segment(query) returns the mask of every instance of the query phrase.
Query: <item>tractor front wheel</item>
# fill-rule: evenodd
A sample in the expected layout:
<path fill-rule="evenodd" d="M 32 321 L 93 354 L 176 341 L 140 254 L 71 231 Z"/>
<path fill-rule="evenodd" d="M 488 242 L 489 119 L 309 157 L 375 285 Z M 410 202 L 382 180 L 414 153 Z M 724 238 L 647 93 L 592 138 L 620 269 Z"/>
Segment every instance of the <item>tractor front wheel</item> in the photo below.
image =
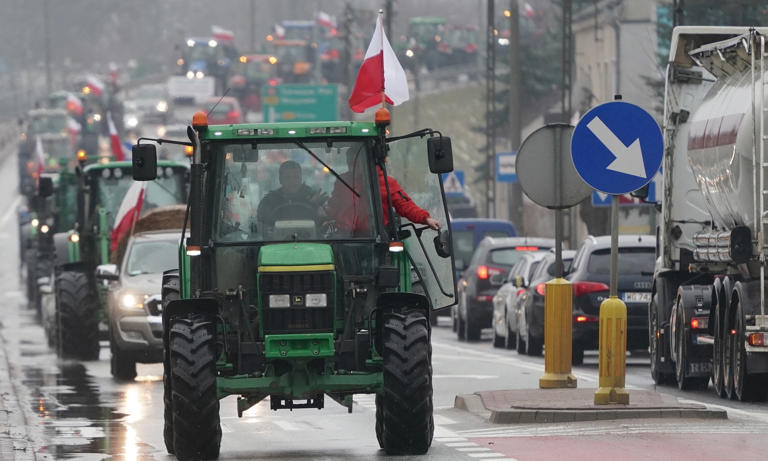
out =
<path fill-rule="evenodd" d="M 74 271 L 63 271 L 56 277 L 56 308 L 58 335 L 59 340 L 58 347 L 63 356 L 86 360 L 97 360 L 100 352 L 99 337 L 99 304 L 96 295 L 92 292 L 88 278 L 85 273 Z"/>
<path fill-rule="evenodd" d="M 216 390 L 216 362 L 215 323 L 213 319 L 199 314 L 185 314 L 170 319 L 170 365 L 171 369 L 174 449 L 178 459 L 185 460 L 216 459 L 219 455 L 221 439 L 221 429 L 219 411 L 219 402 Z"/>
<path fill-rule="evenodd" d="M 389 454 L 413 455 L 426 453 L 432 442 L 434 427 L 433 417 L 431 349 L 429 333 L 428 320 L 424 313 L 416 310 L 408 310 L 400 312 L 385 313 L 383 325 L 383 345 L 384 373 L 383 394 L 377 398 L 377 437 L 383 449 Z"/>

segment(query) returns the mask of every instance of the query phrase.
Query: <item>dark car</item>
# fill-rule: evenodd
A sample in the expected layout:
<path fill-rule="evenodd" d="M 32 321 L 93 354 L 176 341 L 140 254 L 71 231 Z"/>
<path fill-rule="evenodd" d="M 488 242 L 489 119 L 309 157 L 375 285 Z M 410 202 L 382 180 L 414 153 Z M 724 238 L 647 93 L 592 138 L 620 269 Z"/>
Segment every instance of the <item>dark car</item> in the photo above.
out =
<path fill-rule="evenodd" d="M 507 340 L 507 344 L 511 343 L 515 345 L 519 354 L 540 355 L 544 344 L 545 298 L 546 283 L 555 277 L 555 256 L 554 251 L 550 251 L 544 257 L 531 277 L 524 292 L 517 298 L 517 302 L 511 306 L 514 312 L 511 318 L 517 320 L 517 325 L 512 325 L 507 328 L 516 336 Z M 576 250 L 562 250 L 564 276 L 569 272 Z"/>
<path fill-rule="evenodd" d="M 468 266 L 462 273 L 458 283 L 458 302 L 453 311 L 454 329 L 458 334 L 458 339 L 478 340 L 482 329 L 491 327 L 493 308 L 492 301 L 508 272 L 525 252 L 536 251 L 552 248 L 554 244 L 554 239 L 548 238 L 526 237 L 511 237 L 501 238 L 487 237 L 480 242 L 474 253 Z"/>
<path fill-rule="evenodd" d="M 572 270 L 567 279 L 573 283 L 573 333 L 572 364 L 583 364 L 584 350 L 597 350 L 599 343 L 599 312 L 601 303 L 609 297 L 611 236 L 594 237 L 590 235 L 582 244 L 575 255 Z M 620 235 L 618 245 L 618 294 L 627 306 L 627 327 L 626 346 L 627 350 L 648 350 L 648 306 L 651 296 L 652 278 L 655 260 L 655 237 L 651 235 L 636 235 Z"/>
<path fill-rule="evenodd" d="M 513 308 L 519 301 L 520 296 L 525 292 L 533 274 L 547 253 L 543 251 L 532 251 L 524 253 L 520 259 L 509 272 L 503 284 L 499 289 L 493 299 L 493 316 L 492 320 L 493 332 L 493 346 L 512 348 L 516 347 L 515 341 L 518 322 L 516 317 L 517 311 Z"/>

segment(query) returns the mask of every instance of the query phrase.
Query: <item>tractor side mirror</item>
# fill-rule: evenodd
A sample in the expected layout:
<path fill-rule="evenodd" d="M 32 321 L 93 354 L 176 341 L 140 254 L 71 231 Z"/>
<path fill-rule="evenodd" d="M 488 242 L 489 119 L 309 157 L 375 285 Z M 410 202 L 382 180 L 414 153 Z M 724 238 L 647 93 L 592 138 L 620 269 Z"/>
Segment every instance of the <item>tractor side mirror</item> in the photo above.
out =
<path fill-rule="evenodd" d="M 156 146 L 153 144 L 138 144 L 132 146 L 132 165 L 133 179 L 139 181 L 150 181 L 156 179 L 157 175 L 157 155 Z"/>
<path fill-rule="evenodd" d="M 451 256 L 451 249 L 449 244 L 448 231 L 445 230 L 437 233 L 439 234 L 434 238 L 434 244 L 437 255 L 443 258 L 447 258 Z"/>
<path fill-rule="evenodd" d="M 119 280 L 119 270 L 115 264 L 105 264 L 97 266 L 95 275 L 97 279 L 102 280 Z"/>
<path fill-rule="evenodd" d="M 429 166 L 431 173 L 438 174 L 447 173 L 453 171 L 453 163 L 451 142 L 450 137 L 442 136 L 435 136 L 437 137 L 432 137 L 427 140 L 428 158 Z"/>
<path fill-rule="evenodd" d="M 45 198 L 45 197 L 49 197 L 54 194 L 54 190 L 53 181 L 51 177 L 40 177 L 38 187 L 38 196 Z"/>

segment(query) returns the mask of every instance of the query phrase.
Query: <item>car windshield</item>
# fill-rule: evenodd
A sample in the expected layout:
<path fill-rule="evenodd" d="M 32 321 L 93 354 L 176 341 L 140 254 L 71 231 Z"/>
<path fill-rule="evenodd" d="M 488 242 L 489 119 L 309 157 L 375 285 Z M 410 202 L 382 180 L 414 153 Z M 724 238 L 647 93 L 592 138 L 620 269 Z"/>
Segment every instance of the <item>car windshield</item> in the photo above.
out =
<path fill-rule="evenodd" d="M 126 273 L 130 276 L 134 276 L 144 274 L 159 274 L 166 270 L 176 269 L 178 265 L 178 239 L 169 240 L 153 241 L 137 241 L 131 246 L 126 265 Z"/>
<path fill-rule="evenodd" d="M 93 172 L 92 183 L 94 200 L 92 200 L 91 213 L 97 206 L 107 210 L 107 226 L 111 229 L 114 223 L 115 217 L 128 190 L 133 183 L 130 166 L 123 168 L 109 168 L 99 169 Z M 158 179 L 146 183 L 142 212 L 158 207 L 182 203 L 186 202 L 184 177 L 187 169 L 176 167 L 158 167 Z"/>
<path fill-rule="evenodd" d="M 188 47 L 188 61 L 204 61 L 216 58 L 216 48 L 210 46 L 206 43 L 199 42 L 201 43 L 197 43 L 192 47 Z"/>
<path fill-rule="evenodd" d="M 491 250 L 488 258 L 490 263 L 493 264 L 507 266 L 512 266 L 520 260 L 525 250 L 521 250 L 513 248 L 501 248 L 499 249 Z"/>
<path fill-rule="evenodd" d="M 629 247 L 618 249 L 618 273 L 622 275 L 652 275 L 656 258 L 655 253 L 655 249 L 651 247 Z M 593 252 L 590 257 L 587 267 L 587 272 L 591 274 L 610 274 L 610 249 L 601 249 Z"/>
<path fill-rule="evenodd" d="M 63 115 L 46 115 L 38 116 L 32 119 L 30 129 L 31 133 L 54 133 L 63 132 L 68 129 L 68 125 L 67 116 L 62 114 Z"/>
<path fill-rule="evenodd" d="M 252 241 L 323 240 L 362 238 L 369 239 L 374 237 L 373 199 L 369 183 L 371 154 L 367 143 L 360 141 L 258 143 L 219 143 L 213 146 L 213 157 L 218 158 L 215 205 L 218 214 L 213 216 L 213 233 L 215 241 L 228 242 Z"/>

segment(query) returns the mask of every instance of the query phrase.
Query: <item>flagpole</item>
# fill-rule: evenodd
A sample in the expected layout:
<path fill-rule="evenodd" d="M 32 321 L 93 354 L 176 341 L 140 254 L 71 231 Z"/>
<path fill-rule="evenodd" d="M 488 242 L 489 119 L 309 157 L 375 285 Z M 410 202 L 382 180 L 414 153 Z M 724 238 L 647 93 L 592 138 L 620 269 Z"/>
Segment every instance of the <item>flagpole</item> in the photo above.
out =
<path fill-rule="evenodd" d="M 380 32 L 380 36 L 382 55 L 382 71 L 384 74 L 384 78 L 382 79 L 383 85 L 381 92 L 382 96 L 382 108 L 386 108 L 386 96 L 385 92 L 386 82 L 386 68 L 383 61 L 384 59 L 384 40 L 383 17 L 384 10 L 379 8 L 378 14 L 379 28 Z"/>

